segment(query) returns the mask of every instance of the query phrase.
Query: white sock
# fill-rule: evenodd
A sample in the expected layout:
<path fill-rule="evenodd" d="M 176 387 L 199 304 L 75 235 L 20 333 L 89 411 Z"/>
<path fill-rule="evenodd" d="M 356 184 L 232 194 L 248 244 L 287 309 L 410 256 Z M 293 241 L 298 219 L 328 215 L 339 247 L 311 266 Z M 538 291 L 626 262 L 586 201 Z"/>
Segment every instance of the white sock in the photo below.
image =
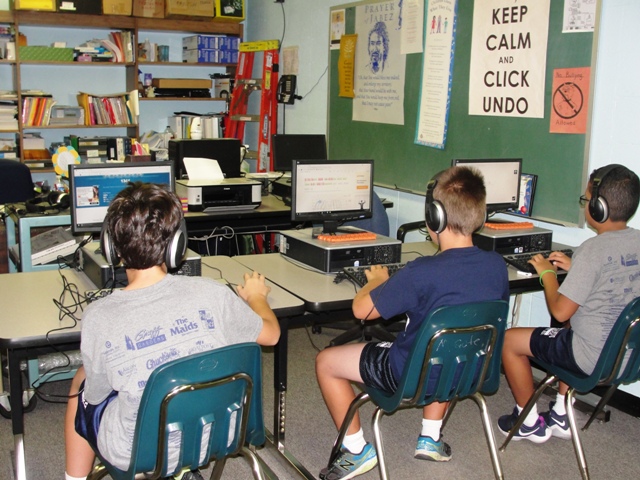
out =
<path fill-rule="evenodd" d="M 87 477 L 86 476 L 80 477 L 74 477 L 65 472 L 65 480 L 86 480 Z"/>
<path fill-rule="evenodd" d="M 555 403 L 553 407 L 553 411 L 557 414 L 560 415 L 566 415 L 565 396 L 560 394 L 561 393 L 557 393 Z M 575 398 L 576 397 L 572 398 L 572 406 L 575 402 Z"/>
<path fill-rule="evenodd" d="M 421 436 L 427 436 L 431 438 L 435 441 L 438 441 L 440 437 L 440 434 L 443 421 L 441 420 L 432 420 L 422 418 L 422 425 Z"/>
<path fill-rule="evenodd" d="M 366 442 L 364 438 L 364 434 L 362 428 L 354 434 L 348 435 L 345 436 L 343 441 L 342 446 L 350 452 L 354 454 L 361 453 L 367 442 Z"/>
<path fill-rule="evenodd" d="M 536 422 L 538 421 L 539 415 L 537 409 L 537 404 L 536 406 L 535 403 L 522 424 L 530 427 L 535 426 Z M 518 414 L 522 413 L 523 408 L 518 405 L 517 406 Z"/>

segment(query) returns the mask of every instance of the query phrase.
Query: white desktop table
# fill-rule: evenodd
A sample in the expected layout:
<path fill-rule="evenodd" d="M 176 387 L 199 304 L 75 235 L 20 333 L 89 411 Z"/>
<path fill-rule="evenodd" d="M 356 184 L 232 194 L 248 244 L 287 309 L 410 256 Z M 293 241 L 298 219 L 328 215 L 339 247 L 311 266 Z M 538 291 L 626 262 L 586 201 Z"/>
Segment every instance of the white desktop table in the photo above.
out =
<path fill-rule="evenodd" d="M 26 480 L 24 433 L 24 411 L 22 400 L 24 388 L 19 363 L 42 353 L 49 353 L 53 350 L 70 350 L 79 348 L 81 324 L 67 317 L 59 321 L 59 310 L 52 300 L 58 299 L 63 291 L 63 276 L 71 283 L 75 284 L 80 294 L 96 288 L 85 274 L 71 269 L 65 269 L 0 275 L 0 290 L 7 301 L 3 302 L 3 315 L 0 324 L 0 350 L 6 351 L 9 376 L 9 393 L 5 392 L 4 385 L 0 384 L 0 395 L 3 405 L 9 405 L 15 446 L 15 480 Z M 242 282 L 244 273 L 250 270 L 228 257 L 219 256 L 202 258 L 202 275 L 226 283 L 236 284 Z M 271 283 L 272 288 L 267 300 L 277 316 L 300 315 L 304 312 L 304 304 L 300 299 Z M 68 295 L 63 305 L 74 303 Z M 81 310 L 75 315 L 81 317 Z"/>

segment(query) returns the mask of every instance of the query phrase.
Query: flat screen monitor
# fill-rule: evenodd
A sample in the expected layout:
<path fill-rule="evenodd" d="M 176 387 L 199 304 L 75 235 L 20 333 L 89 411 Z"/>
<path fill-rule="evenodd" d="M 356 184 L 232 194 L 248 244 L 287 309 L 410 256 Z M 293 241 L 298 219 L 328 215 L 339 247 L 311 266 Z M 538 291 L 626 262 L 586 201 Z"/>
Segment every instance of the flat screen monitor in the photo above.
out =
<path fill-rule="evenodd" d="M 70 211 L 72 232 L 75 234 L 96 233 L 100 232 L 110 203 L 115 196 L 132 182 L 154 183 L 164 185 L 171 191 L 175 191 L 174 165 L 172 161 L 160 162 L 103 163 L 70 165 L 69 178 L 71 205 Z"/>
<path fill-rule="evenodd" d="M 502 212 L 512 210 L 517 210 L 519 202 L 519 195 L 521 178 L 522 159 L 454 159 L 451 165 L 458 166 L 467 166 L 477 169 L 483 176 L 485 180 L 487 212 L 490 213 Z"/>
<path fill-rule="evenodd" d="M 327 152 L 325 135 L 321 134 L 275 134 L 272 139 L 273 157 L 273 165 L 274 171 L 283 172 L 290 172 L 292 169 L 292 160 L 327 160 Z"/>
<path fill-rule="evenodd" d="M 372 217 L 373 175 L 373 160 L 294 160 L 292 172 L 292 221 L 297 222 L 303 222 L 322 223 L 322 233 L 334 233 L 339 232 L 338 226 L 346 221 L 368 218 Z"/>

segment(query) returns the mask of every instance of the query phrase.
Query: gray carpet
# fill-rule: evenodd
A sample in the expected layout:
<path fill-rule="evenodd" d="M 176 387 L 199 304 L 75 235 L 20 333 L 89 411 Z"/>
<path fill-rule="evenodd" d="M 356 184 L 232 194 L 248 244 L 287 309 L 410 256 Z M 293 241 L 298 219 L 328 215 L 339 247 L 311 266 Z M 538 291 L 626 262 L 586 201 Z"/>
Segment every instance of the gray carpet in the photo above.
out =
<path fill-rule="evenodd" d="M 471 399 L 457 406 L 444 432 L 446 441 L 452 446 L 453 458 L 449 463 L 433 463 L 413 459 L 413 452 L 420 427 L 420 410 L 406 410 L 382 419 L 383 435 L 388 462 L 392 478 L 403 479 L 425 478 L 430 480 L 447 479 L 492 479 L 493 472 L 477 406 Z M 289 382 L 286 443 L 288 450 L 315 475 L 324 467 L 336 433 L 325 407 L 315 380 L 314 361 L 316 351 L 310 342 L 324 348 L 335 331 L 324 329 L 322 335 L 312 334 L 301 328 L 290 332 Z M 610 422 L 593 424 L 582 436 L 592 479 L 640 479 L 640 458 L 638 454 L 639 420 L 612 409 Z M 64 478 L 63 418 L 65 405 L 39 401 L 35 410 L 25 415 L 26 427 L 25 441 L 28 479 L 33 480 Z M 580 479 L 571 442 L 553 438 L 543 445 L 536 445 L 525 441 L 511 443 L 506 452 L 500 455 L 506 479 Z M 10 420 L 0 418 L 0 479 L 13 479 L 13 443 Z M 273 424 L 272 354 L 267 350 L 264 355 L 264 383 L 265 419 L 269 430 Z M 503 383 L 498 393 L 487 399 L 490 413 L 493 419 L 512 410 L 513 401 L 507 385 Z M 272 447 L 259 450 L 259 455 L 281 479 L 294 478 L 291 471 L 281 464 Z M 223 479 L 251 479 L 250 469 L 243 459 L 228 460 Z M 64 394 L 69 385 L 67 381 L 44 384 L 41 393 Z M 366 405 L 362 415 L 366 438 L 372 441 L 369 419 L 373 409 Z M 379 478 L 377 469 L 360 477 L 364 480 Z M 494 422 L 496 440 L 499 446 L 503 439 Z M 550 397 L 543 397 L 540 407 L 545 410 Z M 587 419 L 586 414 L 577 412 L 581 425 Z"/>

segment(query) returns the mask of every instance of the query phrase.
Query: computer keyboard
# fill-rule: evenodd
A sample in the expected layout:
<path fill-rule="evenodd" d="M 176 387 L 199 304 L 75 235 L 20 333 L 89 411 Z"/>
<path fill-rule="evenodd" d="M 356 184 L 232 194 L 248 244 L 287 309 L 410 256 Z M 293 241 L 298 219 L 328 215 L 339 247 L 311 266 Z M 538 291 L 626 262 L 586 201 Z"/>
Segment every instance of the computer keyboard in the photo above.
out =
<path fill-rule="evenodd" d="M 559 250 L 550 250 L 517 254 L 503 255 L 504 260 L 515 267 L 519 271 L 535 274 L 536 272 L 535 268 L 528 261 L 534 256 L 541 253 L 546 259 L 552 251 L 559 251 L 571 258 L 574 251 L 573 249 L 561 249 Z"/>
<path fill-rule="evenodd" d="M 327 234 L 319 234 L 316 239 L 329 242 L 343 242 L 366 241 L 377 240 L 377 235 L 374 233 L 366 231 L 361 232 L 351 233 Z"/>
<path fill-rule="evenodd" d="M 366 266 L 358 266 L 344 267 L 343 272 L 346 277 L 354 281 L 358 286 L 363 287 L 367 282 L 365 271 L 366 270 L 372 267 L 369 265 Z M 389 276 L 393 276 L 395 273 L 406 265 L 405 263 L 392 263 L 388 264 L 382 264 L 381 266 L 387 267 L 389 274 Z"/>

